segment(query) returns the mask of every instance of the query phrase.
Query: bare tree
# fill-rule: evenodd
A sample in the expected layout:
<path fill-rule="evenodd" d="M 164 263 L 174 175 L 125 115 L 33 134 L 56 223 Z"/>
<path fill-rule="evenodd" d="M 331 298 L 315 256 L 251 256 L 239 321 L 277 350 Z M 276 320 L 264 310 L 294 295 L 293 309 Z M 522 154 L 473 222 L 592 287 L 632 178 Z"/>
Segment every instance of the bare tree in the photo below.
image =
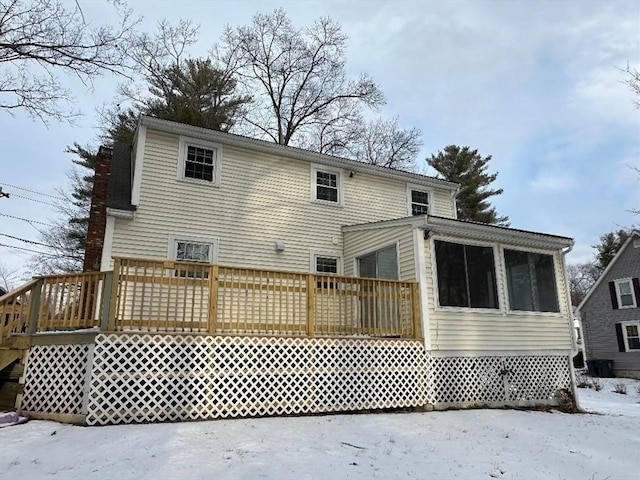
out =
<path fill-rule="evenodd" d="M 359 133 L 347 149 L 351 158 L 372 164 L 398 169 L 413 170 L 415 166 L 415 160 L 422 144 L 421 133 L 417 128 L 403 129 L 398 124 L 398 117 L 391 120 L 378 119 L 364 124 L 358 129 Z"/>
<path fill-rule="evenodd" d="M 48 119 L 71 120 L 78 114 L 71 107 L 73 96 L 69 89 L 64 88 L 58 75 L 64 73 L 80 79 L 84 84 L 91 86 L 94 79 L 106 72 L 122 75 L 127 63 L 128 42 L 135 26 L 139 20 L 133 18 L 131 10 L 114 1 L 114 7 L 120 16 L 118 26 L 103 26 L 93 27 L 85 22 L 84 15 L 77 2 L 74 9 L 65 8 L 59 0 L 0 0 L 0 109 L 10 112 L 22 110 L 46 123 Z"/>
<path fill-rule="evenodd" d="M 640 109 L 640 71 L 636 69 L 631 69 L 629 65 L 627 65 L 626 69 L 622 70 L 628 77 L 622 82 L 627 85 L 634 94 L 636 98 L 633 101 L 636 108 Z"/>
<path fill-rule="evenodd" d="M 17 286 L 20 281 L 20 268 L 10 267 L 1 261 L 0 262 L 0 287 L 6 291 L 4 292 L 9 292 Z"/>
<path fill-rule="evenodd" d="M 376 108 L 384 103 L 384 98 L 380 90 L 368 75 L 362 74 L 356 79 L 348 79 L 345 71 L 346 37 L 339 24 L 328 18 L 317 19 L 311 26 L 304 28 L 295 28 L 284 11 L 280 9 L 268 14 L 255 15 L 251 24 L 244 27 L 226 27 L 221 44 L 214 49 L 215 58 L 233 68 L 249 93 L 254 97 L 255 103 L 244 120 L 253 128 L 255 136 L 262 136 L 282 145 L 300 145 L 319 142 L 308 137 L 323 132 L 323 144 L 336 143 L 326 137 L 330 134 L 337 135 L 343 131 L 341 124 L 348 121 L 353 112 L 348 105 L 366 106 Z M 328 129 L 317 128 L 325 125 L 333 125 Z"/>
<path fill-rule="evenodd" d="M 572 305 L 577 306 L 581 302 L 600 276 L 601 270 L 594 264 L 590 262 L 572 265 L 567 265 L 567 274 Z"/>

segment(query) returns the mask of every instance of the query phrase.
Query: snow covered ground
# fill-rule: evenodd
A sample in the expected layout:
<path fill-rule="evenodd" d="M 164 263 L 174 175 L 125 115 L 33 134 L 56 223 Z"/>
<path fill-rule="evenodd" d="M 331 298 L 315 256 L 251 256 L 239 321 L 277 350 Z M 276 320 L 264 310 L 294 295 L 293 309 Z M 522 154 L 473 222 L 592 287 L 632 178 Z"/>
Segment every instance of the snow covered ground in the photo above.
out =
<path fill-rule="evenodd" d="M 60 479 L 269 479 L 288 480 L 311 479 L 529 479 L 623 480 L 640 478 L 640 396 L 636 391 L 640 381 L 625 380 L 627 395 L 612 393 L 613 384 L 620 379 L 605 379 L 601 391 L 578 389 L 583 408 L 600 414 L 571 414 L 508 410 L 474 410 L 441 412 L 247 419 L 175 424 L 137 425 L 87 428 L 42 421 L 32 421 L 22 425 L 0 429 L 0 479 L 38 480 L 54 475 Z"/>

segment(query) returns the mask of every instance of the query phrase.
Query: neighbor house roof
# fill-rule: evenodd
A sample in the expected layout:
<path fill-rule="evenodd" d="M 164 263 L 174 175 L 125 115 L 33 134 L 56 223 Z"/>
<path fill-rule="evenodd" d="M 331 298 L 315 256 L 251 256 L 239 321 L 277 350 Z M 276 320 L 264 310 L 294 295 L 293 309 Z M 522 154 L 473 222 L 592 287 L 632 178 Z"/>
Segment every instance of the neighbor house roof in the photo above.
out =
<path fill-rule="evenodd" d="M 346 226 L 341 227 L 344 232 L 383 228 L 404 225 L 423 228 L 428 231 L 441 235 L 461 236 L 481 240 L 502 242 L 544 248 L 567 248 L 573 245 L 573 239 L 567 237 L 538 232 L 486 224 L 477 222 L 454 219 L 430 215 L 423 216 L 413 216 L 390 220 Z"/>
<path fill-rule="evenodd" d="M 459 190 L 459 184 L 437 178 L 377 165 L 370 164 L 358 161 L 311 151 L 295 147 L 279 145 L 275 143 L 239 135 L 217 131 L 209 129 L 151 117 L 141 114 L 140 125 L 171 133 L 199 138 L 231 146 L 283 157 L 327 165 L 348 170 L 378 175 L 430 186 L 448 189 L 455 192 Z"/>
<path fill-rule="evenodd" d="M 631 242 L 635 239 L 640 237 L 640 231 L 634 230 L 630 233 L 629 237 L 621 247 L 602 273 L 583 299 L 580 303 L 576 309 L 578 313 L 586 303 L 593 293 L 604 280 L 608 273 L 615 264 L 618 259 L 626 249 Z"/>

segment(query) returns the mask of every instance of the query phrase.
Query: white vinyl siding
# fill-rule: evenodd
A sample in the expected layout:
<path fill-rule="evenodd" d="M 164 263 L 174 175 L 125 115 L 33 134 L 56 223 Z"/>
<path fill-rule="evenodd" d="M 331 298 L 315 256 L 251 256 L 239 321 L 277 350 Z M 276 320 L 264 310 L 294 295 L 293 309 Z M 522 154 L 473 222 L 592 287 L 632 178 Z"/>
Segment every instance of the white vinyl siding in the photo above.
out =
<path fill-rule="evenodd" d="M 567 297 L 564 285 L 561 258 L 559 252 L 545 252 L 553 255 L 560 313 L 516 312 L 508 312 L 506 302 L 507 295 L 503 260 L 502 255 L 495 255 L 498 295 L 500 302 L 500 309 L 493 311 L 481 311 L 477 309 L 446 309 L 437 307 L 436 288 L 434 274 L 432 248 L 433 240 L 425 240 L 425 253 L 427 273 L 427 297 L 429 309 L 430 344 L 431 350 L 456 351 L 523 351 L 560 350 L 567 351 L 571 345 L 570 329 L 568 319 Z M 503 248 L 510 248 L 507 244 Z"/>
<path fill-rule="evenodd" d="M 310 201 L 311 169 L 308 162 L 254 153 L 224 145 L 220 188 L 211 188 L 206 185 L 177 181 L 176 176 L 179 136 L 148 129 L 146 137 L 140 200 L 135 220 L 115 219 L 112 255 L 148 258 L 166 258 L 168 234 L 179 232 L 195 237 L 219 239 L 219 263 L 228 265 L 301 271 L 309 271 L 309 251 L 343 251 L 342 226 L 407 217 L 406 182 L 359 172 L 351 178 L 343 174 L 343 208 L 330 208 L 326 205 Z M 277 239 L 287 244 L 285 252 L 276 252 L 273 245 Z M 450 202 L 450 193 L 447 189 L 443 198 Z"/>

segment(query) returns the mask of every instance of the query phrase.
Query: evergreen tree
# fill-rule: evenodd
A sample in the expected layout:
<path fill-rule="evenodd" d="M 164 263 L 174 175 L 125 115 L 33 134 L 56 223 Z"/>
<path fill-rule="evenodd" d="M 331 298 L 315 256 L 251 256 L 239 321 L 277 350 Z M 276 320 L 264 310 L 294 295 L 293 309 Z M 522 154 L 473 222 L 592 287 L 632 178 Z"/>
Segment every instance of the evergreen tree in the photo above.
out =
<path fill-rule="evenodd" d="M 454 145 L 448 145 L 441 151 L 427 159 L 428 164 L 436 170 L 440 176 L 446 180 L 461 184 L 461 189 L 457 197 L 457 210 L 459 219 L 503 226 L 509 226 L 508 217 L 498 215 L 495 209 L 487 199 L 492 196 L 503 194 L 503 189 L 489 189 L 489 185 L 496 180 L 498 173 L 491 174 L 487 173 L 488 162 L 493 158 L 489 156 L 483 158 L 479 155 L 477 150 L 471 150 L 468 146 L 462 147 Z"/>
<path fill-rule="evenodd" d="M 600 244 L 592 246 L 597 250 L 595 261 L 596 266 L 601 270 L 604 270 L 609 264 L 619 250 L 629 237 L 630 233 L 626 229 L 621 229 L 616 232 L 610 232 L 600 236 Z"/>

